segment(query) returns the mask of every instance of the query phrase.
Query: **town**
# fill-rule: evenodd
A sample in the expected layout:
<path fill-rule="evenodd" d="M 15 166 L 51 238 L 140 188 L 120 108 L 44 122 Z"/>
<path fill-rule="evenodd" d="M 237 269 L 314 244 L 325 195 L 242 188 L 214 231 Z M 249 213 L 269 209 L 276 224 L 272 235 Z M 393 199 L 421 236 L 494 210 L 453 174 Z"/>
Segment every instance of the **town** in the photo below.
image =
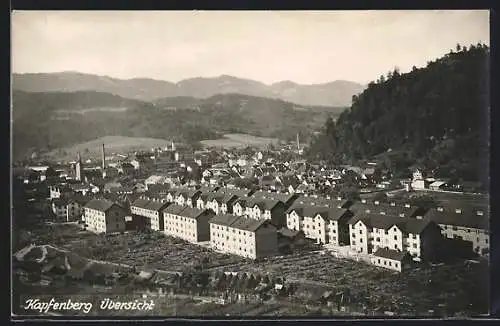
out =
<path fill-rule="evenodd" d="M 321 318 L 479 318 L 495 314 L 489 274 L 494 270 L 491 257 L 490 196 L 490 13 L 486 10 L 221 11 L 41 11 L 17 10 L 12 12 L 11 141 L 11 316 L 17 320 L 39 316 L 59 318 L 159 317 L 168 319 Z"/>
<path fill-rule="evenodd" d="M 135 153 L 106 153 L 106 146 L 102 144 L 100 160 L 86 160 L 80 154 L 71 162 L 14 168 L 15 181 L 26 202 L 14 204 L 14 210 L 23 212 L 29 225 L 35 221 L 52 225 L 71 226 L 74 238 L 81 234 L 102 234 L 113 239 L 128 238 L 132 234 L 159 234 L 158 243 L 163 238 L 180 239 L 190 247 L 197 246 L 204 250 L 187 254 L 218 257 L 222 254 L 254 261 L 250 265 L 237 267 L 238 259 L 230 258 L 227 265 L 245 272 L 298 254 L 312 257 L 320 252 L 351 261 L 361 270 L 367 265 L 397 273 L 407 274 L 426 265 L 434 266 L 456 260 L 487 263 L 489 252 L 488 195 L 480 192 L 480 186 L 469 182 L 457 183 L 435 179 L 416 168 L 408 178 L 396 180 L 377 166 L 377 162 L 367 162 L 366 166 L 332 166 L 307 163 L 302 157 L 303 149 L 298 141 L 275 149 L 249 148 L 194 151 L 182 143 Z M 48 243 L 20 239 L 19 247 L 26 253 L 37 246 L 65 244 L 55 235 L 44 238 Z M 179 271 L 188 266 L 190 258 L 178 253 Z M 173 268 L 161 262 L 165 259 L 145 265 L 158 270 Z M 114 257 L 113 263 L 130 265 L 130 258 Z M 341 191 L 346 187 L 358 189 L 358 196 Z M 432 207 L 425 201 L 436 198 Z M 139 262 L 134 268 L 148 268 Z M 167 260 L 170 253 L 162 252 Z M 224 270 L 223 264 L 215 269 Z M 75 250 L 71 245 L 65 249 Z"/>

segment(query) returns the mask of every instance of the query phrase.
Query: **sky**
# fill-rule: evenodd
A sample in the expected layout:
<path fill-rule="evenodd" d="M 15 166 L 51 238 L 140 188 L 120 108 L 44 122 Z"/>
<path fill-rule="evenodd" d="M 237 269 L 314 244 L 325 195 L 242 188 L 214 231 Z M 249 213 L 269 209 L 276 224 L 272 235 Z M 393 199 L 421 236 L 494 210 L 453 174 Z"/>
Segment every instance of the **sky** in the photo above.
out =
<path fill-rule="evenodd" d="M 12 15 L 11 41 L 12 47 L 11 65 L 13 73 L 26 73 L 76 71 L 119 78 L 151 78 L 176 82 L 186 78 L 228 75 L 260 81 L 269 84 L 287 79 L 300 84 L 314 84 L 340 80 L 348 80 L 366 84 L 396 67 L 406 73 L 413 65 L 420 67 L 454 49 L 457 43 L 468 46 L 480 42 L 489 45 L 489 12 L 485 10 L 423 11 L 164 11 L 15 11 Z"/>

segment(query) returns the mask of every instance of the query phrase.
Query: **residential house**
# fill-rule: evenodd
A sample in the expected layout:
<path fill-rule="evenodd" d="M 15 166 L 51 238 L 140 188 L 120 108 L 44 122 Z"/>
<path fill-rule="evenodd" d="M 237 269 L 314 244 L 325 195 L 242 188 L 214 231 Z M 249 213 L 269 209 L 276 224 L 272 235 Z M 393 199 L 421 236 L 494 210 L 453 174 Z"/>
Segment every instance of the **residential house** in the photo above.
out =
<path fill-rule="evenodd" d="M 181 206 L 173 204 L 164 210 L 163 215 L 165 230 L 165 234 L 180 238 L 187 241 L 194 243 L 202 242 L 210 240 L 210 229 L 209 222 L 215 214 L 211 211 L 206 209 L 198 209 L 193 207 Z"/>
<path fill-rule="evenodd" d="M 139 216 L 143 217 L 146 223 L 146 228 L 156 231 L 164 231 L 163 215 L 162 214 L 164 209 L 171 204 L 165 200 L 161 200 L 155 199 L 149 200 L 144 198 L 140 198 L 133 202 L 130 208 L 133 215 Z"/>
<path fill-rule="evenodd" d="M 276 255 L 278 252 L 277 228 L 268 220 L 260 219 L 261 220 L 226 214 L 221 214 L 214 217 L 210 220 L 210 241 L 213 249 L 227 253 L 242 256 L 247 258 L 256 259 Z"/>
<path fill-rule="evenodd" d="M 371 259 L 371 263 L 376 266 L 401 272 L 411 266 L 411 258 L 408 252 L 404 252 L 388 249 L 382 248 L 378 248 Z"/>
<path fill-rule="evenodd" d="M 60 185 L 58 186 L 50 186 L 49 189 L 50 195 L 50 199 L 54 199 L 64 197 L 70 196 L 74 194 L 74 192 L 69 185 Z"/>
<path fill-rule="evenodd" d="M 435 261 L 442 238 L 439 226 L 431 221 L 419 218 L 412 218 L 395 216 L 391 216 L 369 213 L 358 213 L 349 220 L 350 242 L 351 249 L 357 252 L 367 254 L 371 254 L 379 248 L 384 248 L 399 251 L 404 251 L 409 253 L 415 261 Z"/>
<path fill-rule="evenodd" d="M 99 233 L 104 232 L 108 233 L 113 232 L 121 232 L 125 231 L 125 217 L 127 213 L 125 209 L 116 203 L 102 199 L 93 199 L 84 206 L 84 220 L 89 231 Z"/>
<path fill-rule="evenodd" d="M 201 191 L 194 189 L 185 189 L 183 190 L 179 190 L 176 197 L 175 201 L 177 205 L 183 206 L 183 205 L 191 207 L 195 207 L 198 199 L 202 193 Z"/>

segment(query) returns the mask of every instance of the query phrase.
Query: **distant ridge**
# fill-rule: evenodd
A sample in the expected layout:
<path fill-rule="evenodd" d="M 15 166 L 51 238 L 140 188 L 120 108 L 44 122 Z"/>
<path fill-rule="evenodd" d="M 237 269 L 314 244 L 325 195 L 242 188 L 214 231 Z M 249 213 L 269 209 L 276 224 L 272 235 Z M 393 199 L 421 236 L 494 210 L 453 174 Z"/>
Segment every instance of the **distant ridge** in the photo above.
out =
<path fill-rule="evenodd" d="M 13 74 L 13 89 L 28 92 L 63 92 L 92 91 L 113 94 L 125 98 L 147 101 L 154 101 L 161 98 L 180 97 L 208 98 L 218 94 L 234 93 L 253 96 L 279 99 L 302 105 L 329 106 L 351 106 L 352 95 L 357 95 L 365 89 L 365 85 L 349 81 L 339 80 L 326 83 L 310 85 L 303 85 L 288 81 L 279 82 L 268 85 L 254 80 L 225 75 L 221 75 L 217 77 L 197 77 L 185 79 L 176 83 L 148 78 L 119 79 L 108 76 L 102 76 L 71 71 L 53 73 L 33 73 Z"/>

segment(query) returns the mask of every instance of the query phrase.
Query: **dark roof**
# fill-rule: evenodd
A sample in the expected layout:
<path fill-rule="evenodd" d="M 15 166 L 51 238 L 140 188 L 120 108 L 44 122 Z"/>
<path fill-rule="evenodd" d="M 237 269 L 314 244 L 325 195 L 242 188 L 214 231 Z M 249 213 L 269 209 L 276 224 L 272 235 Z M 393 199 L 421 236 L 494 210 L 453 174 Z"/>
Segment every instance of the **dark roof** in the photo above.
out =
<path fill-rule="evenodd" d="M 204 215 L 205 212 L 208 212 L 208 210 L 203 210 L 195 208 L 187 207 L 182 212 L 182 216 L 189 217 L 187 218 L 197 219 L 201 216 Z"/>
<path fill-rule="evenodd" d="M 362 212 L 366 213 L 383 214 L 388 215 L 399 216 L 402 214 L 406 217 L 414 217 L 421 208 L 414 206 L 410 207 L 406 207 L 402 205 L 397 206 L 393 206 L 389 204 L 382 203 L 377 205 L 369 203 L 363 203 L 359 202 L 352 205 L 349 209 L 354 213 L 362 213 Z"/>
<path fill-rule="evenodd" d="M 398 261 L 402 261 L 408 254 L 408 252 L 401 252 L 384 248 L 379 248 L 374 254 L 374 255 L 379 257 Z"/>
<path fill-rule="evenodd" d="M 484 212 L 484 215 L 470 214 L 465 213 L 467 212 L 458 213 L 454 212 L 446 211 L 441 212 L 436 209 L 430 209 L 424 217 L 429 220 L 431 220 L 438 224 L 444 225 L 448 225 L 465 227 L 478 229 L 489 230 L 489 212 Z"/>
<path fill-rule="evenodd" d="M 226 214 L 220 214 L 222 215 L 217 215 L 213 217 L 210 221 L 211 224 L 223 225 L 224 226 L 229 226 L 235 221 L 239 218 L 238 217 L 234 215 Z"/>
<path fill-rule="evenodd" d="M 53 199 L 52 202 L 55 206 L 66 206 L 68 203 L 66 199 L 62 198 L 55 198 L 57 199 Z"/>
<path fill-rule="evenodd" d="M 432 222 L 424 219 L 411 218 L 388 215 L 384 215 L 369 213 L 358 213 L 349 220 L 349 224 L 355 225 L 360 219 L 366 225 L 374 228 L 387 230 L 395 225 L 403 232 L 409 234 L 419 234 Z"/>
<path fill-rule="evenodd" d="M 294 238 L 295 237 L 301 233 L 301 231 L 293 230 L 289 229 L 285 227 L 282 227 L 282 228 L 278 230 L 278 234 L 282 236 L 290 238 Z"/>
<path fill-rule="evenodd" d="M 266 199 L 262 200 L 252 200 L 251 205 L 251 207 L 254 207 L 256 205 L 262 210 L 270 210 L 274 209 L 277 205 L 283 204 L 284 203 L 279 200 Z"/>
<path fill-rule="evenodd" d="M 163 213 L 166 214 L 180 215 L 180 213 L 184 211 L 187 207 L 188 208 L 187 206 L 183 206 L 172 204 L 171 204 L 163 210 Z"/>
<path fill-rule="evenodd" d="M 113 205 L 117 205 L 118 206 L 117 204 L 111 201 L 104 199 L 92 199 L 84 206 L 87 208 L 88 208 L 100 211 L 105 212 L 110 209 Z"/>
<path fill-rule="evenodd" d="M 142 208 L 146 209 L 148 204 L 150 200 L 142 198 L 139 198 L 133 202 L 131 206 Z"/>
<path fill-rule="evenodd" d="M 340 199 L 342 200 L 334 199 L 330 199 L 322 197 L 308 197 L 302 196 L 297 198 L 290 207 L 287 211 L 291 212 L 292 209 L 299 208 L 303 208 L 313 206 L 333 207 L 341 208 L 346 207 L 350 200 Z"/>
<path fill-rule="evenodd" d="M 158 211 L 159 211 L 171 204 L 170 203 L 158 201 L 159 200 L 155 201 L 153 200 L 148 203 L 145 208 L 149 210 Z"/>
<path fill-rule="evenodd" d="M 260 219 L 256 219 L 248 218 L 241 216 L 231 224 L 231 227 L 242 230 L 254 232 L 262 226 L 263 226 L 270 223 L 270 220 Z"/>
<path fill-rule="evenodd" d="M 348 211 L 347 209 L 339 208 L 329 208 L 325 211 L 326 210 L 319 211 L 316 215 L 318 214 L 322 216 L 325 220 L 329 220 L 336 221 L 340 220 L 342 216 L 344 216 Z"/>

